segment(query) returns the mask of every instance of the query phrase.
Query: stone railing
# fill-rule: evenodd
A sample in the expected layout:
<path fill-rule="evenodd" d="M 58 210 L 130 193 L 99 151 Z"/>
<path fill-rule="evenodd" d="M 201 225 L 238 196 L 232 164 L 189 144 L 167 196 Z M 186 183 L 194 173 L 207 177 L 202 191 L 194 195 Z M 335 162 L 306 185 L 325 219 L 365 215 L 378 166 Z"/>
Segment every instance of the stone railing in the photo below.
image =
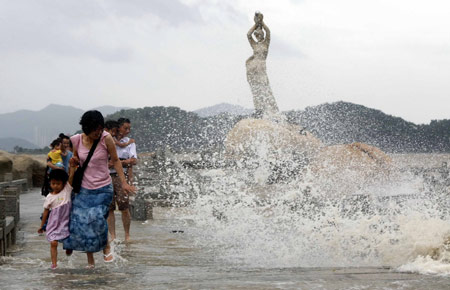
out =
<path fill-rule="evenodd" d="M 135 184 L 139 189 L 135 197 L 130 203 L 130 211 L 133 219 L 138 220 L 143 220 L 152 219 L 153 207 L 183 206 L 198 195 L 201 191 L 202 179 L 198 172 L 206 168 L 217 168 L 225 166 L 216 160 L 222 160 L 221 156 L 215 156 L 219 153 L 211 152 L 177 153 L 171 151 L 167 150 L 159 150 L 150 154 L 141 154 L 139 157 L 139 162 L 135 170 Z"/>
<path fill-rule="evenodd" d="M 0 183 L 0 256 L 6 255 L 6 249 L 16 243 L 16 239 L 18 224 L 20 220 L 20 192 L 27 189 L 27 179 L 12 180 L 12 175 L 8 174 L 4 174 Z"/>

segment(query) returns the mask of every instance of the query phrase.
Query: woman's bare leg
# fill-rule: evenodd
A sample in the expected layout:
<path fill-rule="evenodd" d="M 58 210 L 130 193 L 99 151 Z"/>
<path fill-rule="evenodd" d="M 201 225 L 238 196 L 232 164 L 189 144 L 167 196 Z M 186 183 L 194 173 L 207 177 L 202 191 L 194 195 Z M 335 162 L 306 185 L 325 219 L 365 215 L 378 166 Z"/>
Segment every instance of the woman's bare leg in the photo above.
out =
<path fill-rule="evenodd" d="M 103 250 L 104 257 L 104 261 L 106 262 L 110 261 L 114 258 L 113 255 L 110 255 L 111 252 L 111 248 L 108 240 L 107 244 Z"/>
<path fill-rule="evenodd" d="M 87 254 L 88 266 L 89 267 L 94 267 L 95 265 L 94 257 L 94 253 L 90 252 L 85 253 Z"/>
<path fill-rule="evenodd" d="M 115 219 L 114 210 L 110 210 L 108 216 L 107 220 L 109 232 L 110 233 L 111 241 L 115 240 L 116 236 L 115 227 Z"/>

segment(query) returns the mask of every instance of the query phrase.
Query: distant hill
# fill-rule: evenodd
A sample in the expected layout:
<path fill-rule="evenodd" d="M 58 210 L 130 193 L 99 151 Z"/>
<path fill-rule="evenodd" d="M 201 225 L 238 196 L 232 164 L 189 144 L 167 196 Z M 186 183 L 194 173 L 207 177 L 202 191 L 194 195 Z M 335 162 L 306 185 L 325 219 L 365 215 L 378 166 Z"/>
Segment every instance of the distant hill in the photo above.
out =
<path fill-rule="evenodd" d="M 201 118 L 196 113 L 185 111 L 177 107 L 145 107 L 145 108 L 125 110 L 119 112 L 108 116 L 108 118 L 115 119 L 119 117 L 125 117 L 130 119 L 132 123 L 132 130 L 130 137 L 136 139 L 137 147 L 139 152 L 147 152 L 168 146 L 174 149 L 181 150 L 200 150 L 212 147 L 221 146 L 227 133 L 237 121 L 241 117 L 227 114 L 221 114 L 213 117 Z"/>
<path fill-rule="evenodd" d="M 433 121 L 427 125 L 417 125 L 411 122 L 407 122 L 401 118 L 388 115 L 378 110 L 368 108 L 361 105 L 345 102 L 330 103 L 312 107 L 308 107 L 303 111 L 292 111 L 286 112 L 289 122 L 301 125 L 307 130 L 311 132 L 327 144 L 340 144 L 356 142 L 363 142 L 378 147 L 387 152 L 450 152 L 450 120 Z"/>
<path fill-rule="evenodd" d="M 241 106 L 226 103 L 222 103 L 216 105 L 199 109 L 194 111 L 194 113 L 195 113 L 201 117 L 209 117 L 217 115 L 224 113 L 227 113 L 233 115 L 249 115 L 253 113 L 252 109 L 245 108 Z"/>
<path fill-rule="evenodd" d="M 26 140 L 19 138 L 0 138 L 0 150 L 9 151 L 7 152 L 12 152 L 14 151 L 14 147 L 18 146 L 23 148 L 32 149 L 38 149 L 38 146 Z"/>
<path fill-rule="evenodd" d="M 362 142 L 376 146 L 387 152 L 450 152 L 450 120 L 435 120 L 425 125 L 418 125 L 364 106 L 346 102 L 336 102 L 323 104 L 300 110 L 284 112 L 287 117 L 288 122 L 300 125 L 311 132 L 326 144 L 340 144 L 356 142 Z M 222 147 L 227 133 L 240 120 L 248 117 L 252 110 L 244 109 L 242 115 L 230 113 L 234 105 L 220 104 L 202 112 L 189 112 L 176 107 L 148 107 L 136 109 L 123 109 L 107 116 L 108 119 L 116 119 L 120 117 L 128 117 L 132 122 L 132 131 L 131 136 L 135 138 L 140 152 L 151 151 L 168 146 L 178 150 L 199 150 Z M 0 138 L 19 138 L 35 144 L 40 148 L 46 146 L 61 132 L 71 134 L 81 129 L 78 124 L 80 117 L 84 111 L 70 106 L 51 105 L 40 111 L 22 111 L 0 115 L 0 123 L 3 127 L 0 131 Z M 105 115 L 119 108 L 105 106 L 98 108 Z"/>
<path fill-rule="evenodd" d="M 36 145 L 40 148 L 49 145 L 52 140 L 57 137 L 59 133 L 71 134 L 80 129 L 79 121 L 81 116 L 85 111 L 76 107 L 51 104 L 40 111 L 22 110 L 11 113 L 0 114 L 0 123 L 2 126 L 2 130 L 0 130 L 0 138 L 17 138 L 25 140 Z M 105 114 L 123 109 L 106 105 L 105 107 L 99 107 L 98 110 Z"/>
<path fill-rule="evenodd" d="M 356 142 L 362 142 L 379 147 L 386 152 L 450 152 L 450 120 L 433 121 L 427 125 L 418 125 L 406 121 L 401 118 L 388 115 L 378 110 L 368 108 L 361 105 L 343 102 L 336 102 L 307 108 L 303 110 L 284 112 L 289 122 L 300 125 L 314 134 L 326 144 L 340 144 Z M 144 107 L 146 108 L 125 110 L 110 116 L 112 118 L 123 116 L 128 117 L 132 122 L 132 131 L 131 136 L 135 138 L 140 152 L 151 151 L 168 146 L 178 150 L 201 150 L 207 148 L 222 147 L 227 133 L 240 119 L 249 117 L 224 113 L 207 117 L 200 117 L 196 112 L 188 112 L 176 107 Z"/>
<path fill-rule="evenodd" d="M 131 109 L 128 107 L 116 107 L 107 105 L 108 106 L 106 106 L 97 107 L 90 110 L 97 110 L 101 112 L 104 117 L 106 117 L 106 116 L 114 113 L 124 109 Z M 80 116 L 81 118 L 81 115 Z"/>

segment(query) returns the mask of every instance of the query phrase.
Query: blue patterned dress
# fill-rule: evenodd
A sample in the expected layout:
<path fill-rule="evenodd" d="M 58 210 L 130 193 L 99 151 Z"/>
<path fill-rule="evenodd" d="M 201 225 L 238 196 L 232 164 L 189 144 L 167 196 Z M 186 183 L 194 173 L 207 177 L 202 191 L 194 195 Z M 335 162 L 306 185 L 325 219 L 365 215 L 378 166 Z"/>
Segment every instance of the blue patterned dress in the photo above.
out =
<path fill-rule="evenodd" d="M 103 249 L 107 245 L 108 233 L 107 217 L 109 210 L 109 206 L 112 200 L 113 194 L 113 188 L 111 184 L 97 189 L 86 189 L 82 187 L 79 193 L 74 194 L 72 201 L 72 211 L 70 217 L 69 229 L 70 233 L 69 237 L 63 241 L 64 249 L 69 249 L 87 252 L 97 252 Z"/>

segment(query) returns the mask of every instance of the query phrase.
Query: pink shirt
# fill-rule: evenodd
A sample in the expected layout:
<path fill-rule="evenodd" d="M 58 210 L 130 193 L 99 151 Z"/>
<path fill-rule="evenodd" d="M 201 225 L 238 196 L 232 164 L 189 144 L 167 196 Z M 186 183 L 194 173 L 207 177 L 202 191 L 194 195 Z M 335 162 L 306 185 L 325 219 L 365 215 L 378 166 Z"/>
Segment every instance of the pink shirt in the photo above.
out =
<path fill-rule="evenodd" d="M 49 193 L 46 197 L 43 207 L 46 209 L 54 209 L 58 207 L 68 203 L 71 202 L 71 197 L 72 187 L 67 181 L 66 184 L 62 191 L 61 191 L 57 194 L 55 194 Z"/>
<path fill-rule="evenodd" d="M 105 137 L 110 134 L 103 130 L 101 138 L 92 156 L 84 173 L 82 184 L 82 187 L 88 189 L 97 189 L 105 186 L 111 183 L 111 178 L 109 173 L 108 162 L 109 154 L 105 142 Z M 75 150 L 77 150 L 80 161 L 80 166 L 82 166 L 88 155 L 90 149 L 85 147 L 82 142 L 82 134 L 78 134 L 70 137 Z"/>

